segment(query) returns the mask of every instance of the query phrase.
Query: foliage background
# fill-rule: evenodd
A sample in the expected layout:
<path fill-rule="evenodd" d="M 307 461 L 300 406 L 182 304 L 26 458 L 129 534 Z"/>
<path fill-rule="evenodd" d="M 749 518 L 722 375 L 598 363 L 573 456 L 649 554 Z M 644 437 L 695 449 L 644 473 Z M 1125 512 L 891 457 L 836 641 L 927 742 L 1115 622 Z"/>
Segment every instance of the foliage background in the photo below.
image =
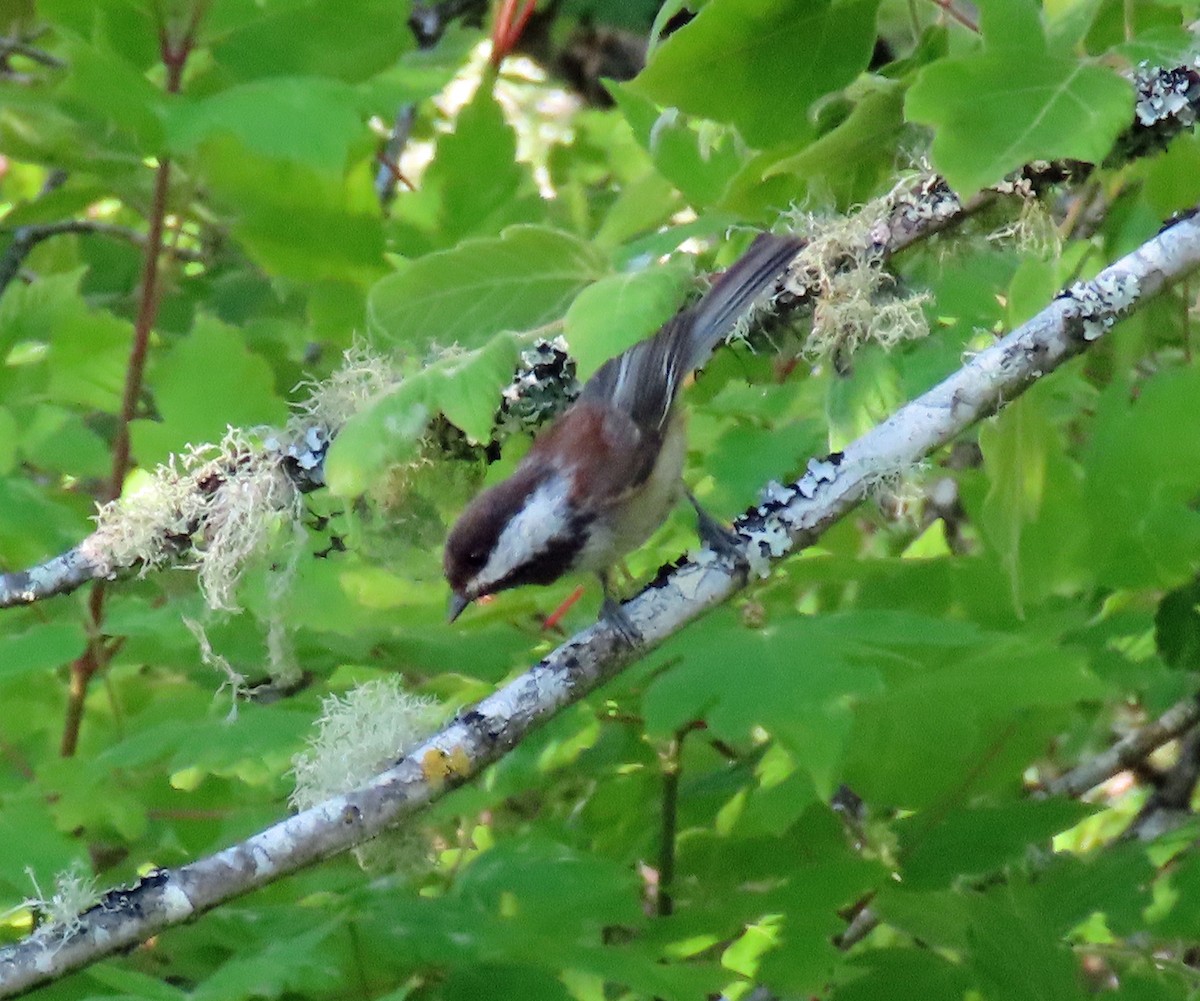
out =
<path fill-rule="evenodd" d="M 27 932 L 38 911 L 20 903 L 72 867 L 109 885 L 210 852 L 263 827 L 286 811 L 291 767 L 327 694 L 390 675 L 454 708 L 480 697 L 555 640 L 541 625 L 574 585 L 516 592 L 446 628 L 437 560 L 446 525 L 474 489 L 512 467 L 526 439 L 508 439 L 493 466 L 458 435 L 459 459 L 431 458 L 428 442 L 392 432 L 398 415 L 441 411 L 469 436 L 483 439 L 528 331 L 563 333 L 584 375 L 677 309 L 700 272 L 727 262 L 752 228 L 788 219 L 823 232 L 848 208 L 887 191 L 922 152 L 966 195 L 1035 157 L 1101 161 L 1132 116 L 1132 91 L 1117 69 L 1187 60 L 1194 4 L 988 0 L 978 11 L 889 0 L 708 0 L 696 19 L 654 46 L 645 72 L 611 88 L 613 107 L 584 106 L 518 59 L 488 70 L 476 50 L 486 30 L 455 23 L 433 47 L 419 48 L 397 0 L 12 1 L 0 12 L 12 40 L 0 67 L 3 239 L 68 218 L 113 224 L 123 233 L 71 232 L 38 242 L 0 298 L 0 554 L 7 569 L 30 565 L 79 541 L 112 482 L 137 487 L 119 459 L 123 435 L 141 471 L 233 426 L 281 425 L 300 379 L 328 375 L 357 335 L 395 355 L 412 388 L 351 422 L 328 461 L 331 490 L 311 495 L 299 561 L 280 544 L 242 582 L 242 615 L 208 616 L 190 575 L 174 571 L 4 613 L 0 626 L 0 895 L 11 940 Z M 1199 872 L 1193 819 L 1150 841 L 1121 837 L 1170 757 L 1108 785 L 1093 805 L 1034 797 L 1036 786 L 1196 689 L 1200 391 L 1185 288 L 1138 312 L 1081 361 L 1055 373 L 731 606 L 710 616 L 518 748 L 480 782 L 445 798 L 412 833 L 402 871 L 363 872 L 348 858 L 321 866 L 44 990 L 48 997 L 691 997 L 763 984 L 782 995 L 852 999 L 1193 997 Z M 1061 286 L 1128 251 L 1200 196 L 1200 145 L 1188 133 L 1161 155 L 1102 170 L 1047 199 L 1036 246 L 1027 208 L 1009 206 L 900 258 L 897 291 L 928 291 L 929 336 L 888 350 L 777 332 L 778 351 L 725 351 L 691 393 L 690 484 L 724 518 L 956 368 L 962 356 L 1041 308 Z M 415 183 L 380 207 L 375 121 L 412 102 L 418 110 L 410 151 Z M 204 620 L 214 649 L 253 682 L 294 671 L 280 699 L 232 703 L 185 620 Z M 547 30 L 552 47 L 588 19 L 649 36 L 654 9 L 565 3 Z M 682 513 L 628 563 L 642 577 L 692 542 Z M 860 945 L 840 951 L 835 938 L 865 902 L 881 923 Z M 150 333 L 144 382 L 122 410 L 138 331 Z M 948 476 L 958 503 L 934 510 L 921 488 Z M 598 598 L 590 594 L 565 615 L 567 631 L 591 621 Z M 159 276 L 144 280 L 156 225 L 166 234 Z M 654 263 L 686 240 L 701 253 Z M 1018 234 L 993 238 L 1023 210 Z"/>

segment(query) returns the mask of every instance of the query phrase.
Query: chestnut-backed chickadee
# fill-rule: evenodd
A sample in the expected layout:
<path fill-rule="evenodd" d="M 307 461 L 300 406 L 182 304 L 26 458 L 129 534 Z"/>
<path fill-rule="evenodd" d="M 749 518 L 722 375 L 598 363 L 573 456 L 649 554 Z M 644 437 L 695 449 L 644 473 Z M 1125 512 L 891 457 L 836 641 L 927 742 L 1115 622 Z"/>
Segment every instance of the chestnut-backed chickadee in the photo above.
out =
<path fill-rule="evenodd" d="M 586 383 L 577 401 L 538 437 L 510 477 L 476 496 L 451 530 L 444 553 L 444 570 L 451 587 L 450 620 L 454 620 L 471 601 L 518 585 L 551 583 L 569 571 L 593 571 L 599 575 L 604 592 L 602 615 L 631 643 L 639 636 L 609 592 L 608 571 L 621 557 L 644 542 L 662 523 L 685 491 L 681 476 L 686 450 L 684 415 L 673 403 L 684 379 L 704 361 L 754 301 L 774 284 L 803 245 L 797 238 L 762 234 L 699 301 L 669 320 L 657 333 L 606 362 Z M 701 538 L 714 548 L 729 549 L 732 533 L 702 511 L 688 494 L 699 515 Z"/>

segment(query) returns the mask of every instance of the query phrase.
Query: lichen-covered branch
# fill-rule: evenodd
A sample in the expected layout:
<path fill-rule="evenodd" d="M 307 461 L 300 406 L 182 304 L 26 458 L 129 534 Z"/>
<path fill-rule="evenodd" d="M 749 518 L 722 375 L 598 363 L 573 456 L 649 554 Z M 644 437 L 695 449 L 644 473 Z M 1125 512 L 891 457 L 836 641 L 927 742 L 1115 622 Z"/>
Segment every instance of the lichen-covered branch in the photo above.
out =
<path fill-rule="evenodd" d="M 218 905 L 370 839 L 476 775 L 563 707 L 579 700 L 619 672 L 636 654 L 603 623 L 598 623 L 557 648 L 536 665 L 469 710 L 365 786 L 304 811 L 228 849 L 175 870 L 155 872 L 130 889 L 113 890 L 71 925 L 46 925 L 25 941 L 0 951 L 0 998 L 18 994 L 139 942 L 169 926 L 186 921 Z M 974 357 L 958 371 L 838 453 L 809 463 L 807 474 L 790 486 L 768 489 L 764 502 L 736 522 L 751 572 L 758 575 L 810 543 L 857 504 L 882 477 L 911 466 L 1095 341 L 1120 317 L 1200 265 L 1200 222 L 1190 217 L 1175 224 L 1089 282 L 1076 284 L 1026 324 Z M 698 557 L 665 571 L 624 609 L 645 640 L 643 654 L 745 586 L 744 574 L 734 572 L 723 558 L 705 549 Z"/>
<path fill-rule="evenodd" d="M 773 298 L 777 312 L 791 317 L 812 312 L 836 290 L 837 276 L 848 269 L 880 271 L 893 255 L 959 224 L 1002 196 L 1031 200 L 1049 186 L 1086 175 L 1093 166 L 1079 163 L 1034 163 L 964 205 L 939 175 L 927 173 L 896 186 L 888 195 L 867 205 L 843 225 L 835 238 L 812 239 Z M 31 569 L 0 574 L 0 608 L 30 603 L 70 591 L 89 581 L 119 576 L 140 568 L 182 560 L 204 546 L 206 522 L 174 519 L 172 532 L 163 531 L 152 550 L 160 556 L 149 560 L 111 552 L 103 532 L 95 533 L 72 550 Z M 1141 68 L 1134 79 L 1137 98 L 1130 128 L 1118 142 L 1112 161 L 1149 154 L 1195 123 L 1200 105 L 1200 75 L 1194 67 Z M 325 420 L 293 421 L 267 449 L 266 459 L 277 461 L 300 493 L 324 485 L 323 465 L 327 448 L 339 429 Z M 574 363 L 556 346 L 547 342 L 532 350 L 505 394 L 506 408 L 520 407 L 529 393 L 534 420 L 521 419 L 526 430 L 557 411 L 570 397 L 549 400 L 531 374 L 547 363 L 538 353 L 554 355 L 553 362 L 563 373 L 562 387 L 570 387 Z M 206 506 L 217 511 L 210 498 L 180 499 L 184 507 Z M 281 512 L 291 508 L 295 496 L 285 490 L 277 492 Z M 224 458 L 227 468 L 248 456 L 244 451 Z M 500 434 L 510 422 L 510 413 L 502 409 Z M 212 481 L 199 476 L 194 482 L 212 487 Z M 216 462 L 222 461 L 209 449 L 202 450 Z M 350 365 L 349 377 L 359 371 Z"/>

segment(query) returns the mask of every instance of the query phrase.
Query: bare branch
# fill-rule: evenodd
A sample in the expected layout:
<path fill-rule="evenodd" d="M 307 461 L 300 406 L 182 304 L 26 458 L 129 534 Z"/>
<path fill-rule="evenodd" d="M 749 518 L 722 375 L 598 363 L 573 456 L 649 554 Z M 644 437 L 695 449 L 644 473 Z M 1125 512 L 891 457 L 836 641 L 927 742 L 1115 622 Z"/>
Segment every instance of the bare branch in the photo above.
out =
<path fill-rule="evenodd" d="M 1077 797 L 1146 758 L 1152 752 L 1200 722 L 1200 700 L 1194 697 L 1178 702 L 1156 720 L 1126 735 L 1105 751 L 1046 784 L 1044 792 L 1048 795 Z"/>
<path fill-rule="evenodd" d="M 175 870 L 153 873 L 131 889 L 115 890 L 69 926 L 46 926 L 21 943 L 0 951 L 0 998 L 21 993 L 139 942 L 157 932 L 370 839 L 476 775 L 564 707 L 579 700 L 619 672 L 636 654 L 603 623 L 598 623 L 567 642 L 523 674 L 458 718 L 365 787 L 300 813 L 228 849 Z M 854 507 L 881 477 L 917 462 L 1101 337 L 1118 317 L 1200 265 L 1200 222 L 1191 217 L 1175 224 L 1089 282 L 1075 286 L 1023 326 L 973 358 L 957 372 L 848 446 L 844 452 L 810 462 L 808 472 L 792 486 L 770 490 L 766 501 L 736 522 L 749 564 L 759 575 L 812 541 Z M 745 579 L 714 553 L 707 550 L 663 574 L 623 608 L 646 642 L 642 655 L 745 586 Z"/>

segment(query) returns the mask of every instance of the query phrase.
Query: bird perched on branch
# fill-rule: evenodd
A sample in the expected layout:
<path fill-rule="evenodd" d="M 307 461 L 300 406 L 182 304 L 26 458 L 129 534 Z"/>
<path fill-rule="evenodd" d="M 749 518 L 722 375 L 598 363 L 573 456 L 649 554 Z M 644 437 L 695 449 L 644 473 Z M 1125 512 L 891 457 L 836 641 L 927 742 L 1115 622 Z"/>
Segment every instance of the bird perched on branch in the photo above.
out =
<path fill-rule="evenodd" d="M 679 312 L 653 335 L 609 360 L 588 380 L 576 402 L 540 435 L 510 477 L 477 495 L 452 528 L 444 552 L 444 572 L 451 587 L 450 622 L 474 599 L 525 584 L 548 585 L 570 571 L 597 572 L 605 595 L 601 613 L 630 644 L 641 638 L 610 592 L 609 573 L 614 564 L 648 538 L 664 522 L 672 507 L 686 494 L 698 513 L 700 538 L 713 549 L 737 555 L 736 537 L 700 508 L 681 481 L 686 449 L 684 413 L 674 404 L 680 387 L 759 297 L 769 290 L 803 246 L 796 237 L 762 234 L 697 303 Z"/>

